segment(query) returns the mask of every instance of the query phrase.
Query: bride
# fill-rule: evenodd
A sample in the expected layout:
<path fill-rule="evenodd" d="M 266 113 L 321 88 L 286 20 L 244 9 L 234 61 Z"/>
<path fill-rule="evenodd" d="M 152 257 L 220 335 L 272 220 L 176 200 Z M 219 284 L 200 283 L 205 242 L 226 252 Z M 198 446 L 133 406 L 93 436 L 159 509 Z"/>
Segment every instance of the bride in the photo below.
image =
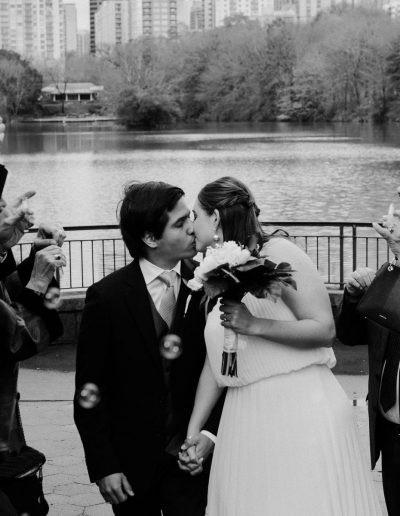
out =
<path fill-rule="evenodd" d="M 208 316 L 205 332 L 207 356 L 198 386 L 195 404 L 188 428 L 188 436 L 198 435 L 225 386 L 227 392 L 212 463 L 206 515 L 215 516 L 379 516 L 381 512 L 373 484 L 361 453 L 350 402 L 331 371 L 336 361 L 331 347 L 334 336 L 334 324 L 327 292 L 314 265 L 304 252 L 286 238 L 266 236 L 258 220 L 259 210 L 250 191 L 242 182 L 230 177 L 224 177 L 204 186 L 194 206 L 194 227 L 198 251 L 205 251 L 206 247 L 222 241 L 234 240 L 244 244 L 253 235 L 257 236 L 263 254 L 276 263 L 284 261 L 291 264 L 298 290 L 283 288 L 281 296 L 276 302 L 246 294 L 241 303 L 223 299 L 216 304 Z M 224 339 L 224 327 L 232 329 L 239 334 L 239 348 L 237 358 L 238 377 L 221 375 L 221 361 Z M 189 436 L 186 442 L 188 455 L 200 461 L 201 452 Z"/>

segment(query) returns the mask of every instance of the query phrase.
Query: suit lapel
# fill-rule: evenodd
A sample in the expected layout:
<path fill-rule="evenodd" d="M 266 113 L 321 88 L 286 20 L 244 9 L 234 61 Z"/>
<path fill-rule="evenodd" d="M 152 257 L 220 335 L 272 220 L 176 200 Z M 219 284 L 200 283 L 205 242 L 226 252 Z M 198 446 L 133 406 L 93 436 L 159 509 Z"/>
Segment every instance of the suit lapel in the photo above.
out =
<path fill-rule="evenodd" d="M 179 293 L 178 295 L 175 313 L 174 320 L 169 333 L 175 333 L 179 334 L 181 331 L 183 320 L 184 313 L 188 297 L 191 292 L 191 290 L 187 287 L 186 282 L 193 277 L 193 271 L 196 265 L 194 261 L 185 260 L 181 262 L 181 281 Z"/>
<path fill-rule="evenodd" d="M 135 260 L 128 266 L 127 289 L 125 293 L 126 301 L 135 322 L 140 331 L 143 341 L 154 360 L 161 368 L 161 362 L 158 345 L 148 291 L 140 268 L 138 260 Z"/>

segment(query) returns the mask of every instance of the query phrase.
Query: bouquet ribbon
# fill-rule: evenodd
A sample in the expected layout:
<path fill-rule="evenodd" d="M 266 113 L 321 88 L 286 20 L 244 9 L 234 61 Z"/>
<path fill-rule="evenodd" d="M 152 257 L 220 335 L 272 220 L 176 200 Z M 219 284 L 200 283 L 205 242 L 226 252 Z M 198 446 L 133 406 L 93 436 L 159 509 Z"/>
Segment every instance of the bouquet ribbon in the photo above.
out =
<path fill-rule="evenodd" d="M 238 334 L 233 330 L 229 328 L 224 328 L 224 340 L 222 357 L 221 370 L 221 374 L 227 376 L 234 377 L 238 377 L 237 370 L 237 361 L 238 339 Z"/>

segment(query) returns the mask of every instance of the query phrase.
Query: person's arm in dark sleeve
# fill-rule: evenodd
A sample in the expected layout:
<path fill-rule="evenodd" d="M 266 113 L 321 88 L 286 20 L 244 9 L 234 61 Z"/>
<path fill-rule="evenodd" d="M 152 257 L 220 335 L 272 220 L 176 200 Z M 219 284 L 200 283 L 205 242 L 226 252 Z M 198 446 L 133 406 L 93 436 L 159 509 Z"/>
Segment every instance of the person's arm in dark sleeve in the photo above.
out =
<path fill-rule="evenodd" d="M 111 474 L 121 472 L 121 467 L 115 454 L 111 440 L 111 412 L 109 392 L 110 372 L 109 349 L 112 343 L 112 336 L 106 301 L 95 285 L 87 290 L 86 302 L 81 325 L 77 353 L 74 406 L 74 418 L 83 444 L 90 480 L 96 481 Z M 80 403 L 80 394 L 83 386 L 90 382 L 99 388 L 99 402 L 92 408 L 84 408 Z"/>
<path fill-rule="evenodd" d="M 362 298 L 355 298 L 349 295 L 345 288 L 344 292 L 342 302 L 339 308 L 336 320 L 336 330 L 338 339 L 345 345 L 353 346 L 366 344 L 366 329 L 367 327 L 366 320 L 357 310 L 358 301 Z"/>
<path fill-rule="evenodd" d="M 0 358 L 14 362 L 24 360 L 36 354 L 48 344 L 53 336 L 58 333 L 56 328 L 52 328 L 53 332 L 49 331 L 49 326 L 43 318 L 35 312 L 30 310 L 28 306 L 20 304 L 9 305 L 6 301 L 0 299 L 0 333 L 1 337 L 0 352 Z M 40 300 L 32 299 L 26 304 L 36 305 Z M 36 296 L 33 292 L 31 296 Z"/>

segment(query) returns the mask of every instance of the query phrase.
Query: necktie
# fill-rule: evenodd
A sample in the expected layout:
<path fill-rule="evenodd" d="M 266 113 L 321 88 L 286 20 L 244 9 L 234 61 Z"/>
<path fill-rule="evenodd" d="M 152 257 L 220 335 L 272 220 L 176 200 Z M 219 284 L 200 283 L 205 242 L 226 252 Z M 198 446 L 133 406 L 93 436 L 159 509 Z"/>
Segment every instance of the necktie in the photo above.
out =
<path fill-rule="evenodd" d="M 175 283 L 176 279 L 176 271 L 165 271 L 158 277 L 162 282 L 166 284 L 167 287 L 162 297 L 159 312 L 161 316 L 168 326 L 169 329 L 173 320 L 176 303 L 174 288 Z"/>
<path fill-rule="evenodd" d="M 390 334 L 389 340 L 386 351 L 385 359 L 386 361 L 382 377 L 381 386 L 380 401 L 383 409 L 386 413 L 395 404 L 397 395 L 396 388 L 397 377 L 399 369 L 400 357 L 400 335 Z"/>

